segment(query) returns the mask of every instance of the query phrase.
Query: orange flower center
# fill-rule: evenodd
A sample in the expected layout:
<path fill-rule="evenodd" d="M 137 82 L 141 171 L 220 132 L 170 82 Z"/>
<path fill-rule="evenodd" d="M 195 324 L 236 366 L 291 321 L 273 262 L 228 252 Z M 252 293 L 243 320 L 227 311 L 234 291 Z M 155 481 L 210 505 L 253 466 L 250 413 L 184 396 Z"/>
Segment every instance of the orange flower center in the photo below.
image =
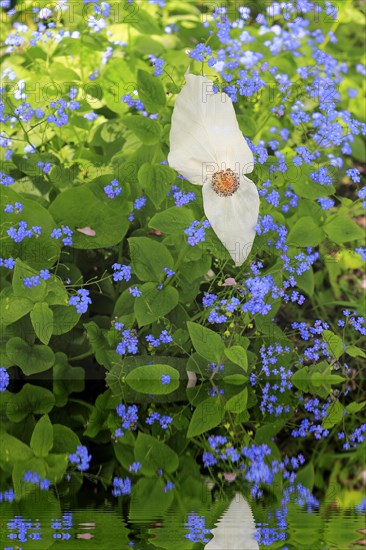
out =
<path fill-rule="evenodd" d="M 226 197 L 233 195 L 237 191 L 239 187 L 239 177 L 232 169 L 228 169 L 215 172 L 212 177 L 212 186 L 214 190 L 219 196 Z"/>

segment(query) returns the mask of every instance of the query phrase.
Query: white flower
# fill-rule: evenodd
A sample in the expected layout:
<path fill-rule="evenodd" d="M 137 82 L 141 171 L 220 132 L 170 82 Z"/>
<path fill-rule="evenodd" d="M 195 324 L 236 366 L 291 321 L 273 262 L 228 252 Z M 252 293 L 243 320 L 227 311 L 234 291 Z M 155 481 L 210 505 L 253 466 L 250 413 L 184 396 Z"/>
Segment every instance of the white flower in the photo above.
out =
<path fill-rule="evenodd" d="M 206 77 L 185 74 L 186 83 L 177 97 L 172 117 L 170 136 L 170 152 L 168 156 L 169 165 L 194 184 L 202 186 L 204 212 L 216 234 L 230 254 L 237 267 L 243 263 L 251 250 L 254 239 L 259 207 L 259 197 L 256 185 L 245 176 L 253 170 L 253 155 L 239 128 L 234 109 L 230 98 L 224 93 L 213 93 L 211 80 Z"/>
<path fill-rule="evenodd" d="M 237 493 L 227 509 L 217 522 L 215 528 L 211 531 L 214 536 L 209 543 L 205 545 L 205 550 L 221 550 L 225 549 L 236 550 L 259 550 L 258 543 L 254 537 L 256 530 L 252 512 L 248 503 L 240 493 Z"/>

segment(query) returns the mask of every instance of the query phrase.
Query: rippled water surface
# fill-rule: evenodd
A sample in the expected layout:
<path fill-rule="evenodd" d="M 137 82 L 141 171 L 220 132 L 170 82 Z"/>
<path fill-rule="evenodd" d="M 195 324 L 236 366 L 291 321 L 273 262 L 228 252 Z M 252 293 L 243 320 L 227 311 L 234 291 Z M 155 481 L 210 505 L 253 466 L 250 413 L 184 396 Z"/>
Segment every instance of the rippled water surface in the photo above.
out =
<path fill-rule="evenodd" d="M 252 502 L 248 504 L 243 498 L 242 505 L 247 509 L 237 509 L 229 520 L 225 514 L 230 502 L 219 502 L 209 509 L 194 510 L 194 500 L 192 500 L 192 511 L 188 516 L 177 509 L 163 517 L 156 516 L 153 510 L 132 516 L 124 513 L 125 504 L 122 500 L 116 504 L 106 501 L 97 508 L 88 506 L 81 508 L 63 507 L 51 493 L 27 499 L 19 504 L 1 503 L 1 549 L 6 550 L 33 549 L 39 550 L 61 546 L 65 548 L 78 548 L 107 550 L 135 548 L 141 550 L 152 548 L 183 550 L 204 548 L 226 550 L 253 550 L 257 548 L 296 549 L 346 549 L 366 547 L 366 528 L 364 515 L 353 508 L 342 509 L 330 508 L 309 512 L 292 503 L 284 508 L 278 508 Z M 239 545 L 234 547 L 236 534 Z"/>

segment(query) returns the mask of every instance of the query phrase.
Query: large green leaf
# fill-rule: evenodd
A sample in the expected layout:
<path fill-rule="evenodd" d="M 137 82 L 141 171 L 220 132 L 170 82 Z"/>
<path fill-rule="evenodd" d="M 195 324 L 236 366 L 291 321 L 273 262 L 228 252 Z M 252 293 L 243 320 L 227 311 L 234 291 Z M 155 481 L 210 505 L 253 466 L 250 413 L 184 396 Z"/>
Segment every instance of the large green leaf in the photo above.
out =
<path fill-rule="evenodd" d="M 187 437 L 190 438 L 195 437 L 219 425 L 224 415 L 224 409 L 223 405 L 218 397 L 211 397 L 198 404 L 192 416 L 187 433 Z"/>
<path fill-rule="evenodd" d="M 160 112 L 165 105 L 166 101 L 166 96 L 162 82 L 158 78 L 143 70 L 139 69 L 137 75 L 137 88 L 140 99 L 144 102 L 146 109 L 150 112 Z"/>
<path fill-rule="evenodd" d="M 219 334 L 199 324 L 188 321 L 187 326 L 194 348 L 199 354 L 210 362 L 219 362 L 223 355 L 225 348 L 224 344 Z"/>
<path fill-rule="evenodd" d="M 53 332 L 53 313 L 51 309 L 46 302 L 39 302 L 34 305 L 32 312 L 31 310 L 30 316 L 33 328 L 37 336 L 42 343 L 46 345 L 48 344 L 50 339 Z"/>
<path fill-rule="evenodd" d="M 190 223 L 195 219 L 193 212 L 188 208 L 174 206 L 155 214 L 149 222 L 149 227 L 156 229 L 168 234 L 182 234 L 185 229 L 189 227 Z"/>
<path fill-rule="evenodd" d="M 174 263 L 173 258 L 165 245 L 152 239 L 145 237 L 132 237 L 128 239 L 130 254 L 133 270 L 137 277 L 142 281 L 162 281 L 166 276 L 164 270 L 165 266 L 172 270 Z"/>
<path fill-rule="evenodd" d="M 138 115 L 132 116 L 126 116 L 122 118 L 124 125 L 134 133 L 139 139 L 143 143 L 147 145 L 151 145 L 155 144 L 159 142 L 161 137 L 161 128 L 160 124 L 156 121 L 149 118 Z"/>
<path fill-rule="evenodd" d="M 168 365 L 160 364 L 153 364 L 151 365 L 145 365 L 137 368 L 128 373 L 126 377 L 126 381 L 129 386 L 136 391 L 147 394 L 159 395 L 172 393 L 174 391 L 179 387 L 179 372 L 175 369 Z M 161 379 L 163 375 L 169 375 L 171 380 L 169 384 L 163 384 Z"/>
<path fill-rule="evenodd" d="M 244 371 L 247 371 L 248 365 L 248 361 L 246 351 L 243 347 L 238 345 L 233 346 L 224 350 L 226 356 L 234 363 L 238 365 L 243 368 Z"/>
<path fill-rule="evenodd" d="M 324 233 L 321 227 L 315 222 L 313 218 L 309 216 L 305 216 L 297 221 L 293 226 L 290 231 L 288 235 L 287 241 L 289 244 L 301 247 L 314 246 L 318 245 L 323 239 Z"/>
<path fill-rule="evenodd" d="M 16 394 L 12 394 L 12 398 L 8 401 L 6 409 L 6 414 L 10 421 L 15 422 L 19 422 L 26 418 L 30 414 L 37 415 L 46 414 L 50 412 L 54 406 L 55 402 L 55 398 L 52 392 L 42 387 L 29 384 L 25 384 L 22 388 L 20 392 Z"/>
<path fill-rule="evenodd" d="M 138 174 L 138 180 L 141 186 L 155 206 L 158 208 L 162 202 L 167 196 L 167 194 L 170 189 L 170 184 L 175 180 L 176 176 L 175 171 L 169 167 L 164 165 L 158 164 L 153 165 L 149 163 L 144 163 L 140 168 Z"/>
<path fill-rule="evenodd" d="M 9 187 L 5 188 L 2 186 L 0 197 L 0 210 L 4 222 L 0 228 L 0 257 L 6 257 L 20 258 L 30 266 L 37 270 L 49 267 L 55 263 L 59 256 L 61 246 L 59 242 L 49 236 L 56 225 L 50 211 L 45 209 L 37 200 L 31 199 L 17 193 Z M 27 222 L 29 229 L 34 226 L 41 226 L 41 234 L 38 236 L 26 237 L 21 242 L 17 243 L 8 236 L 6 232 L 11 225 L 17 227 L 20 220 Z M 14 213 L 4 214 L 5 204 L 19 202 L 24 205 L 21 215 Z"/>
<path fill-rule="evenodd" d="M 32 449 L 27 445 L 15 437 L 5 432 L 0 432 L 0 462 L 9 463 L 11 464 L 17 461 L 30 459 L 33 455 Z"/>
<path fill-rule="evenodd" d="M 173 473 L 178 467 L 179 462 L 178 455 L 166 444 L 147 434 L 139 432 L 134 449 L 135 460 L 141 463 L 141 472 L 148 476 L 154 476 L 157 474 L 157 470 L 160 469 L 169 474 Z"/>
<path fill-rule="evenodd" d="M 358 225 L 353 221 L 345 216 L 337 215 L 329 218 L 329 219 L 324 226 L 324 229 L 328 236 L 331 240 L 338 244 L 342 244 L 345 242 L 354 241 L 352 240 L 364 239 L 365 235 L 365 231 Z"/>
<path fill-rule="evenodd" d="M 179 294 L 177 290 L 171 286 L 167 286 L 159 290 L 157 287 L 156 283 L 146 283 L 140 287 L 142 295 L 136 299 L 134 308 L 136 317 L 139 327 L 141 327 L 154 322 L 168 314 L 171 310 L 175 308 L 179 300 Z"/>
<path fill-rule="evenodd" d="M 39 457 L 46 457 L 49 453 L 52 448 L 53 444 L 53 427 L 48 415 L 44 414 L 38 421 L 33 431 L 30 443 L 30 446 L 34 452 L 35 455 Z"/>
<path fill-rule="evenodd" d="M 139 479 L 133 488 L 129 513 L 130 519 L 135 521 L 139 519 L 143 521 L 152 516 L 156 519 L 157 517 L 166 518 L 166 513 L 174 499 L 173 491 L 165 492 L 164 490 L 165 482 L 160 478 L 155 477 L 153 478 L 145 478 Z"/>
<path fill-rule="evenodd" d="M 32 309 L 34 305 L 33 301 L 29 299 L 24 297 L 14 296 L 13 290 L 11 287 L 7 287 L 1 292 L 0 297 L 0 325 L 6 326 L 11 324 L 25 316 Z"/>
<path fill-rule="evenodd" d="M 26 341 L 19 337 L 13 337 L 7 342 L 6 349 L 7 355 L 11 361 L 22 369 L 23 373 L 29 376 L 30 375 L 46 371 L 51 368 L 54 362 L 55 358 L 54 354 L 51 348 L 45 345 L 29 345 Z"/>
<path fill-rule="evenodd" d="M 129 224 L 127 216 L 130 209 L 129 204 L 123 196 L 123 192 L 113 199 L 109 199 L 102 189 L 112 181 L 113 176 L 104 176 L 85 185 L 68 189 L 56 197 L 49 210 L 53 215 L 58 225 L 67 225 L 74 231 L 72 247 L 82 249 L 93 249 L 113 246 L 121 241 L 126 234 Z M 96 232 L 95 236 L 88 236 L 76 230 L 82 228 L 89 227 Z"/>

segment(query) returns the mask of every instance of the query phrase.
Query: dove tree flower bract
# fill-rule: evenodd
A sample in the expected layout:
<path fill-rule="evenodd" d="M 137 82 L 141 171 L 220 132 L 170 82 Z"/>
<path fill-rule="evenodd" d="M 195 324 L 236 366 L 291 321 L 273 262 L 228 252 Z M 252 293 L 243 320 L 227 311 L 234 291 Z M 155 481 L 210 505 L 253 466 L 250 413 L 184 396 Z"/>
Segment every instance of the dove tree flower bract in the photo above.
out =
<path fill-rule="evenodd" d="M 214 93 L 212 81 L 208 77 L 185 74 L 186 83 L 177 97 L 173 112 L 170 134 L 170 151 L 168 157 L 169 165 L 176 170 L 193 184 L 202 186 L 204 212 L 217 236 L 229 252 L 236 265 L 240 266 L 246 259 L 253 245 L 259 208 L 259 197 L 256 185 L 245 176 L 252 171 L 254 163 L 252 153 L 239 128 L 232 102 L 226 93 Z"/>

